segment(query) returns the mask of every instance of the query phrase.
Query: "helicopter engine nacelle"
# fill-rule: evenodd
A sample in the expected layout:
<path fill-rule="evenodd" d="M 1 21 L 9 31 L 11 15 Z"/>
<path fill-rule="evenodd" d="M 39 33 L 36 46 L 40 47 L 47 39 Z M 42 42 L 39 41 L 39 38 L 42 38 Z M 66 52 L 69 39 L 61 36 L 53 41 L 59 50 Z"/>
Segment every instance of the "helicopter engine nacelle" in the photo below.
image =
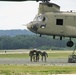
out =
<path fill-rule="evenodd" d="M 45 3 L 41 3 L 39 4 L 39 8 L 38 13 L 42 13 L 51 12 L 59 12 L 60 10 L 60 6 L 56 4 L 52 3 L 47 3 L 49 2 Z"/>

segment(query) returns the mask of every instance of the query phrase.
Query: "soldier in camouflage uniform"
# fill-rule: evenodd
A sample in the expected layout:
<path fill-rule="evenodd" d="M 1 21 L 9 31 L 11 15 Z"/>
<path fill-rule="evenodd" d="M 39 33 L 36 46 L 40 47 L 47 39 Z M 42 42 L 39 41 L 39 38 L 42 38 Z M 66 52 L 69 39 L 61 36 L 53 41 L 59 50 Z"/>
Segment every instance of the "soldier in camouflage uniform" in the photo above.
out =
<path fill-rule="evenodd" d="M 33 50 L 29 52 L 30 59 L 31 63 L 32 61 L 37 62 L 39 62 L 40 56 L 41 54 L 41 59 L 43 62 L 43 59 L 46 63 L 46 57 L 47 59 L 48 55 L 45 51 L 43 52 L 35 50 Z"/>
<path fill-rule="evenodd" d="M 33 50 L 29 52 L 30 59 L 31 63 L 33 60 L 35 63 L 36 59 L 36 50 Z"/>
<path fill-rule="evenodd" d="M 41 51 L 36 51 L 36 62 L 39 62 L 40 56 L 41 55 Z"/>
<path fill-rule="evenodd" d="M 41 60 L 42 60 L 43 63 L 43 59 L 46 63 L 46 57 L 47 59 L 48 55 L 45 51 L 43 52 L 42 52 L 41 56 L 42 56 Z"/>

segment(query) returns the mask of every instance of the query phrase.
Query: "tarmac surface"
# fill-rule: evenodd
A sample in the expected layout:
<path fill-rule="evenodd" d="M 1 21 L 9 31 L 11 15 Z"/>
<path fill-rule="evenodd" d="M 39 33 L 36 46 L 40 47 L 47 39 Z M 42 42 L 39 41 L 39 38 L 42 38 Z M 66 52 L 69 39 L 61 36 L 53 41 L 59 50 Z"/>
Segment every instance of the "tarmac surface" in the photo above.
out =
<path fill-rule="evenodd" d="M 46 62 L 43 61 L 42 63 L 41 59 L 39 62 L 30 62 L 30 59 L 29 58 L 25 59 L 27 58 L 0 58 L 0 64 L 19 64 L 32 65 L 49 65 L 62 66 L 67 66 L 65 65 L 70 66 L 76 66 L 76 63 L 70 63 L 66 62 L 69 60 L 62 58 L 64 59 L 60 58 L 53 58 L 55 59 L 50 58 L 52 59 L 48 58 Z"/>

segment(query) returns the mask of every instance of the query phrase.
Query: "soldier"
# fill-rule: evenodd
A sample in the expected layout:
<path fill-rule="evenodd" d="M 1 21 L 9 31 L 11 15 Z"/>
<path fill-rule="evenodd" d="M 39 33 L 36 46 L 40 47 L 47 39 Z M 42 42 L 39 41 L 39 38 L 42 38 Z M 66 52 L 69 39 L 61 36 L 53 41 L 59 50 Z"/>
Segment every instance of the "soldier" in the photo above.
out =
<path fill-rule="evenodd" d="M 41 55 L 41 51 L 36 51 L 36 62 L 39 62 L 40 56 Z"/>
<path fill-rule="evenodd" d="M 42 57 L 41 61 L 42 59 L 42 62 L 44 58 L 45 62 L 46 62 L 46 57 L 47 59 L 48 55 L 44 50 L 44 53 L 43 51 L 41 55 Z"/>
<path fill-rule="evenodd" d="M 30 60 L 32 63 L 32 59 L 35 63 L 36 59 L 36 50 L 33 50 L 29 52 Z"/>

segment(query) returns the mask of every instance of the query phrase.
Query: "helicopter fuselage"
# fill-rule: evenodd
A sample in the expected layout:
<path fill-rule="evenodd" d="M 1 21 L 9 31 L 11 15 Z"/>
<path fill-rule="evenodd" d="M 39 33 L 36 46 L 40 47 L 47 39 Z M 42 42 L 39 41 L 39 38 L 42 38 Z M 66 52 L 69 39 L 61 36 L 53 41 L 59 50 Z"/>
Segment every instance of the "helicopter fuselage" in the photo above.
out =
<path fill-rule="evenodd" d="M 60 37 L 61 40 L 62 38 L 63 37 L 76 38 L 76 12 L 71 12 L 73 11 L 68 12 L 67 10 L 67 12 L 59 11 L 59 6 L 58 6 L 54 4 L 51 5 L 53 6 L 47 6 L 48 9 L 45 11 L 45 8 L 47 8 L 42 5 L 42 8 L 41 6 L 38 14 L 39 15 L 36 15 L 35 19 L 31 22 L 30 22 L 28 26 L 27 24 L 27 28 L 31 31 L 37 34 L 44 35 L 61 36 Z M 70 47 L 73 46 L 73 43 L 70 38 L 70 41 L 66 44 Z M 55 5 L 56 7 L 57 8 L 54 7 Z M 52 10 L 49 9 L 50 7 L 51 9 Z M 42 9 L 43 7 L 43 11 Z"/>
<path fill-rule="evenodd" d="M 36 33 L 48 35 L 54 35 L 68 37 L 76 37 L 76 13 L 66 12 L 67 13 L 63 12 L 58 12 L 60 13 L 56 12 L 58 13 L 54 12 L 47 12 L 49 13 L 45 13 L 46 19 L 46 20 L 41 22 L 37 21 L 41 24 L 38 26 L 38 31 L 37 29 Z"/>

